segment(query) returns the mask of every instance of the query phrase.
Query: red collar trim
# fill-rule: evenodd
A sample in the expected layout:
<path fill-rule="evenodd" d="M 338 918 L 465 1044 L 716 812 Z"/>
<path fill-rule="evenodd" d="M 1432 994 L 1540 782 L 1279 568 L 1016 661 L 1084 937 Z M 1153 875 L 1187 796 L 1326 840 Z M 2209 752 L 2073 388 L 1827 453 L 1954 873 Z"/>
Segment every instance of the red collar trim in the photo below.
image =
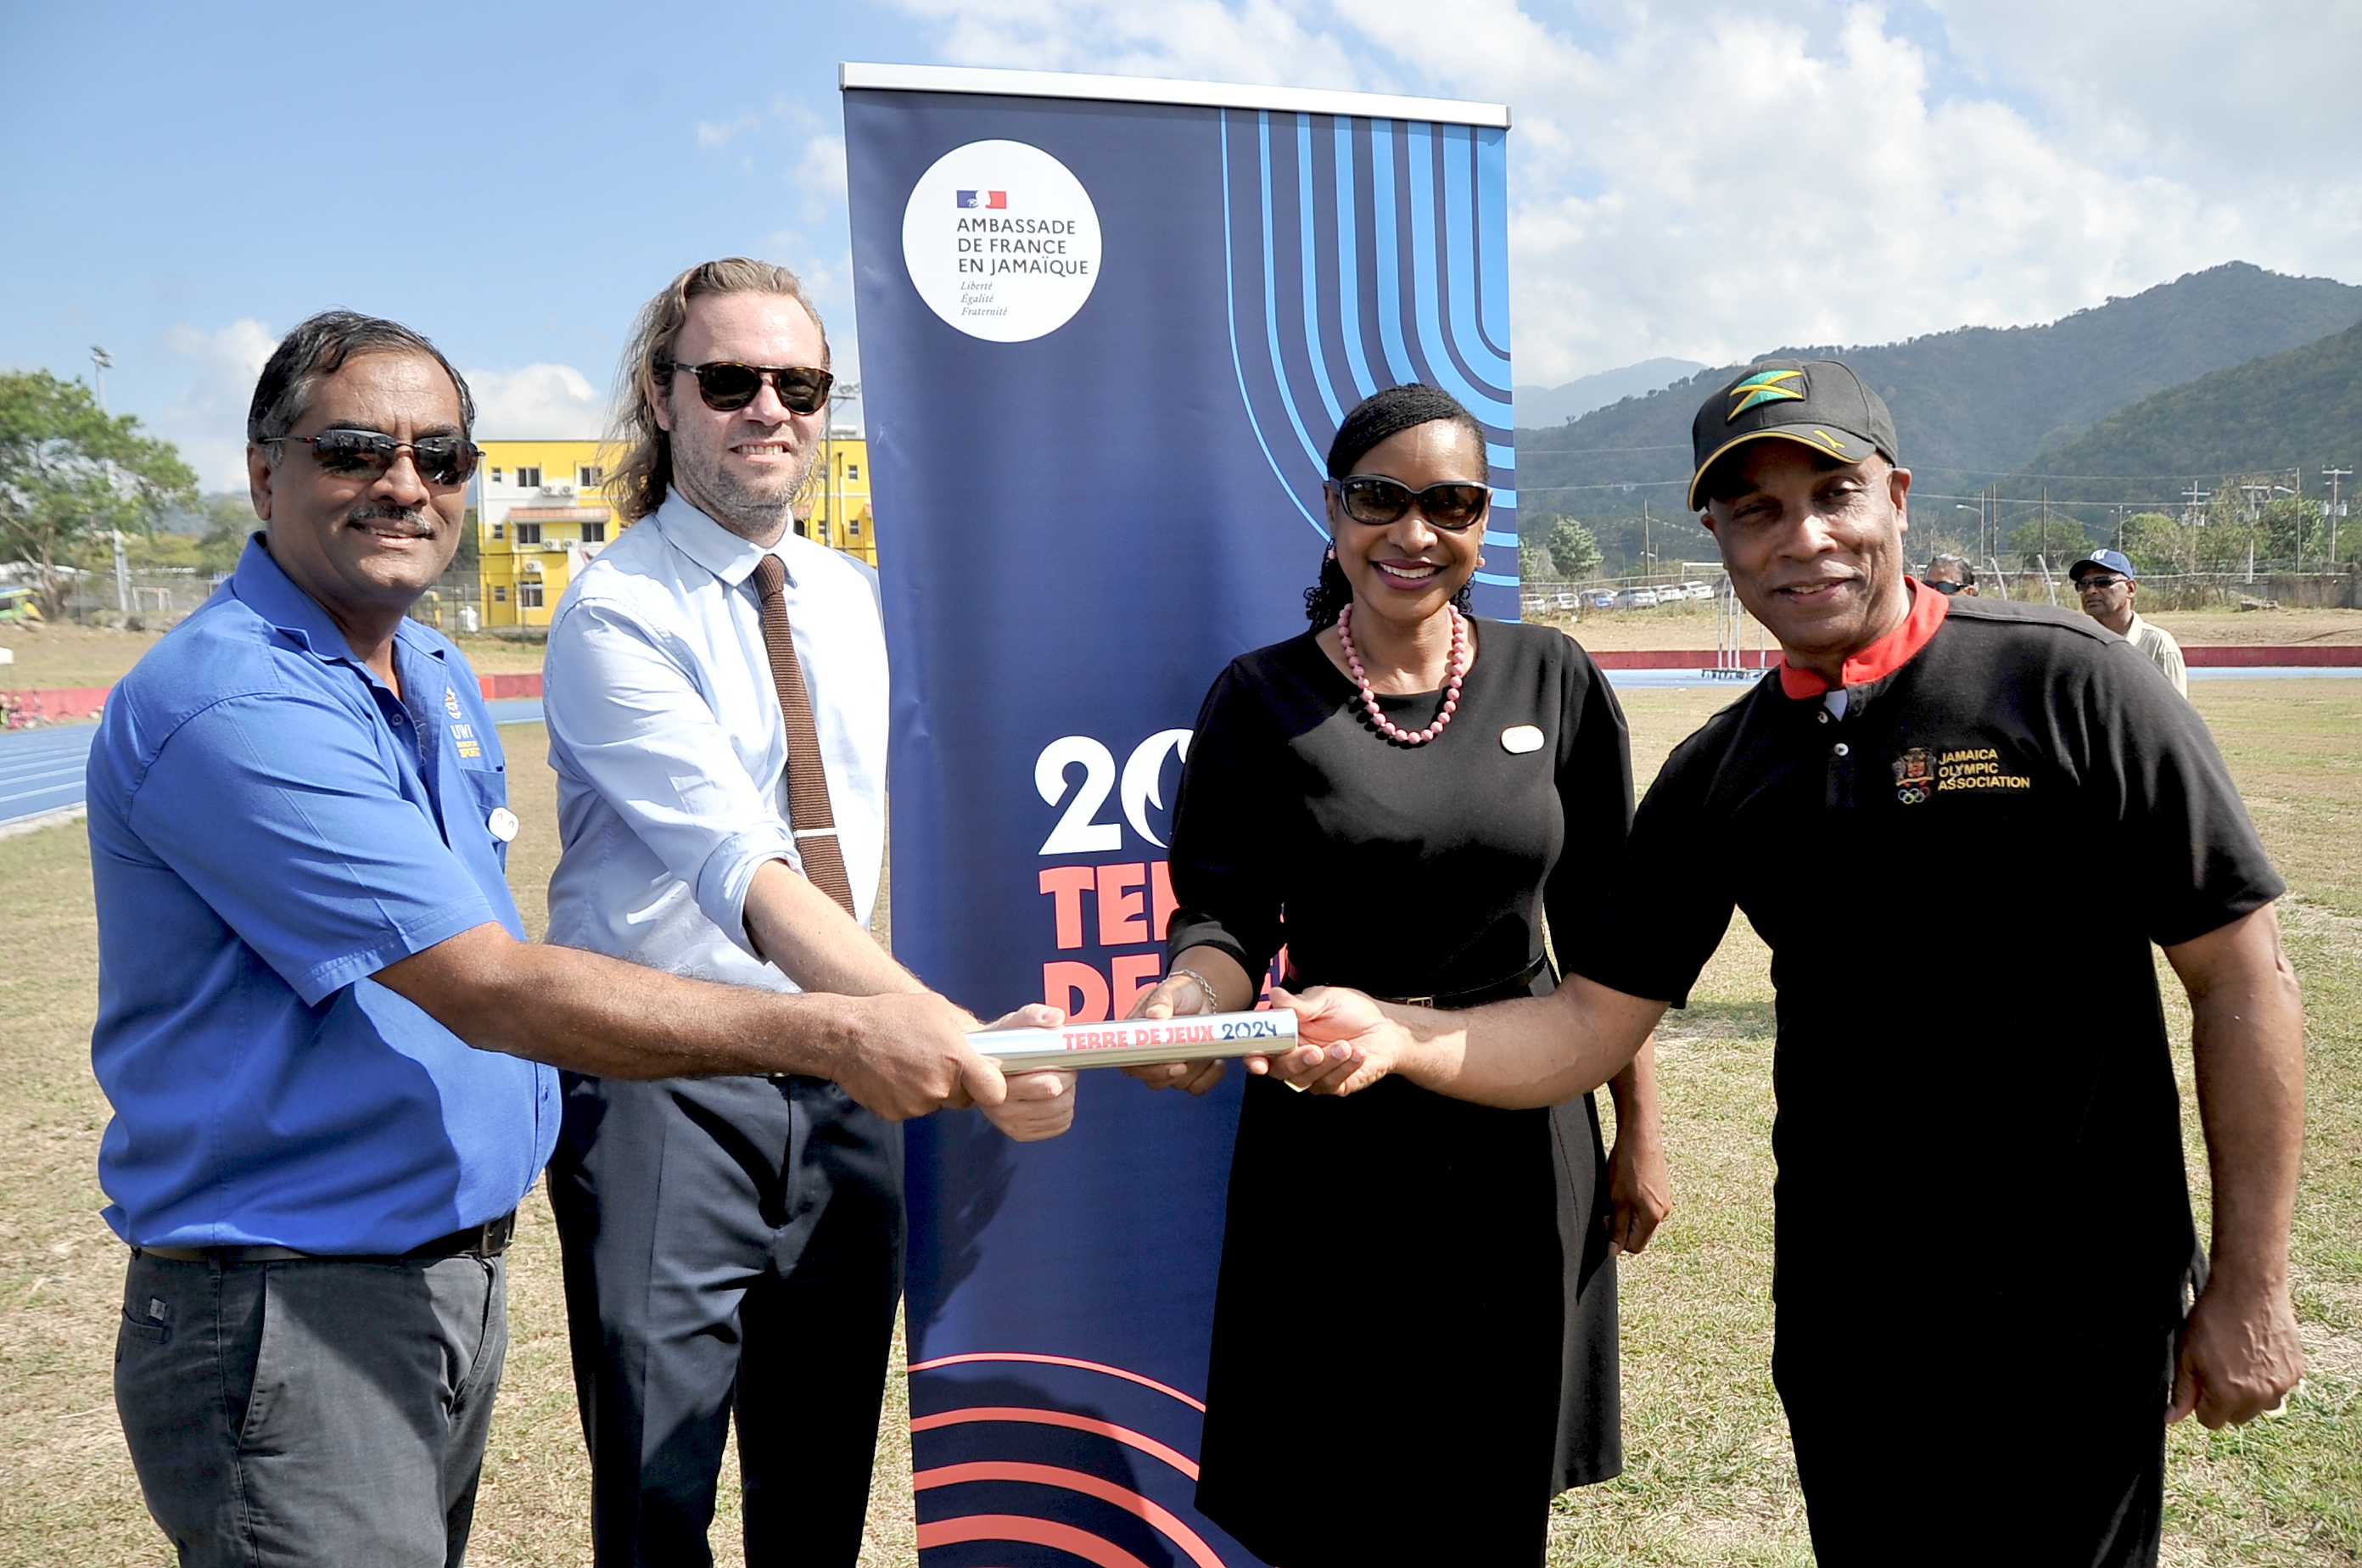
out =
<path fill-rule="evenodd" d="M 1893 673 L 1917 655 L 1930 641 L 1948 613 L 1948 597 L 1922 588 L 1915 580 L 1904 579 L 1913 602 L 1903 624 L 1843 663 L 1840 681 L 1846 688 L 1869 683 Z M 1790 662 L 1779 667 L 1783 693 L 1791 699 L 1803 700 L 1823 695 L 1830 687 L 1821 676 Z"/>

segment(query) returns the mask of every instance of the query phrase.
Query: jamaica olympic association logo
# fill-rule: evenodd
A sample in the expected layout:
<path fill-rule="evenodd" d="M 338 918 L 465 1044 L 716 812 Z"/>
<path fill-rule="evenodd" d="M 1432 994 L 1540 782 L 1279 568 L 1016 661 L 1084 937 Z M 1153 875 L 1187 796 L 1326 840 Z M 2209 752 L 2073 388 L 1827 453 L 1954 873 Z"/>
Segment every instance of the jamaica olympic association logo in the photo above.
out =
<path fill-rule="evenodd" d="M 1906 806 L 1925 803 L 1935 791 L 1935 770 L 1933 758 L 1926 748 L 1914 747 L 1897 756 L 1893 764 L 1898 801 Z"/>

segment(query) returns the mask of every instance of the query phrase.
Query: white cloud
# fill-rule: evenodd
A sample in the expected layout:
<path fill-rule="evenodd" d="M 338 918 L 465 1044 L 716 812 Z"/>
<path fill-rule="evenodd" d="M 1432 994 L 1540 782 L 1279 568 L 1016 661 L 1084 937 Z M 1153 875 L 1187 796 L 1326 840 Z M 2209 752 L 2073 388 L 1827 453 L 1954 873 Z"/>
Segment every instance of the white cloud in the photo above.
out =
<path fill-rule="evenodd" d="M 816 135 L 806 143 L 790 173 L 790 182 L 809 196 L 841 205 L 845 199 L 847 188 L 844 143 L 840 136 Z"/>
<path fill-rule="evenodd" d="M 278 341 L 278 335 L 259 319 L 244 318 L 212 332 L 186 325 L 171 326 L 162 335 L 163 347 L 173 355 L 195 361 L 193 376 L 184 391 L 155 423 L 158 432 L 174 443 L 206 491 L 245 490 L 245 427 L 257 378 Z"/>
<path fill-rule="evenodd" d="M 900 9 L 932 25 L 941 56 L 954 63 L 1334 86 L 1508 103 L 1518 380 L 1544 384 L 1663 353 L 1720 363 L 1787 344 L 1876 342 L 1961 326 L 2038 322 L 2235 258 L 2289 271 L 2356 273 L 2362 179 L 2346 155 L 2345 78 L 2362 46 L 2362 3 L 2129 0 L 1926 0 L 1927 8 L 1798 0 L 1770 13 L 1701 0 L 1578 0 L 1569 8 L 1508 0 L 1184 1 L 1147 7 L 1105 0 L 899 0 Z"/>
<path fill-rule="evenodd" d="M 596 437 L 603 432 L 607 399 L 580 371 L 568 365 L 544 362 L 512 370 L 468 370 L 463 371 L 479 407 L 475 429 L 478 439 L 562 439 Z"/>

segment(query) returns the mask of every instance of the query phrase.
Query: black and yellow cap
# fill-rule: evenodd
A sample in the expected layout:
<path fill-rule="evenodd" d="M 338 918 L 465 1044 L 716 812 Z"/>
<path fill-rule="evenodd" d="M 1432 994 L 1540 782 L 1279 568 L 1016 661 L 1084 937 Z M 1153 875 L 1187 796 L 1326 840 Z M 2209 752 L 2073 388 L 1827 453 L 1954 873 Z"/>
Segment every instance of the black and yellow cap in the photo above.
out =
<path fill-rule="evenodd" d="M 1847 463 L 1864 461 L 1873 451 L 1900 467 L 1893 417 L 1882 399 L 1839 360 L 1769 359 L 1757 362 L 1704 402 L 1693 423 L 1694 472 L 1688 490 L 1688 506 L 1694 511 L 1702 510 L 1701 483 L 1715 461 L 1746 442 L 1772 437 L 1795 441 Z"/>

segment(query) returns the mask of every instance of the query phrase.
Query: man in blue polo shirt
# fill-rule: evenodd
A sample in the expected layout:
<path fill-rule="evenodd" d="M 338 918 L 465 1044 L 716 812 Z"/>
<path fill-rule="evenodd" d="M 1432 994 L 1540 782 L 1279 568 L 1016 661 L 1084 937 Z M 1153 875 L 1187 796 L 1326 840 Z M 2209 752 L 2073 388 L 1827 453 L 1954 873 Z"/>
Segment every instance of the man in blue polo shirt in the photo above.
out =
<path fill-rule="evenodd" d="M 1009 1086 L 964 1040 L 972 1021 L 940 997 L 792 995 L 700 982 L 575 950 L 528 944 L 503 876 L 509 812 L 502 748 L 458 651 L 404 613 L 455 555 L 476 451 L 466 385 L 429 342 L 396 323 L 332 312 L 297 326 L 265 365 L 248 415 L 248 477 L 265 532 L 249 543 L 232 580 L 145 657 L 111 696 L 91 756 L 87 796 L 102 962 L 93 1065 L 115 1110 L 100 1152 L 108 1221 L 132 1248 L 116 1367 L 118 1411 L 149 1507 L 187 1563 L 456 1564 L 462 1557 L 505 1339 L 503 1253 L 516 1206 L 549 1155 L 559 1123 L 553 1064 L 613 1077 L 774 1072 L 823 1076 L 889 1118 L 1006 1099 Z"/>

